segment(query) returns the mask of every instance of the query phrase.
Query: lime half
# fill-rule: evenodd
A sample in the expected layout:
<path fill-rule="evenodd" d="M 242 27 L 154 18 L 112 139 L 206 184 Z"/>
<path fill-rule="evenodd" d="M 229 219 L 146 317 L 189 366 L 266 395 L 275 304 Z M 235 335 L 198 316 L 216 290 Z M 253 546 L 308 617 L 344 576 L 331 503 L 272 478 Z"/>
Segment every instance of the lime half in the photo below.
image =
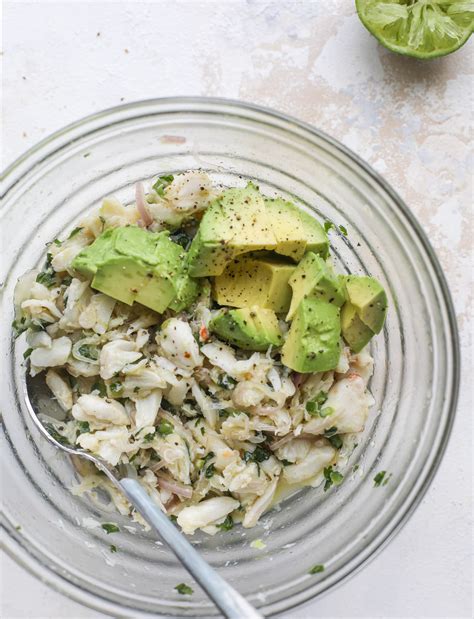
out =
<path fill-rule="evenodd" d="M 454 52 L 466 42 L 474 28 L 474 0 L 356 0 L 357 13 L 365 26 L 386 48 L 399 53 L 420 58 L 433 58 Z"/>

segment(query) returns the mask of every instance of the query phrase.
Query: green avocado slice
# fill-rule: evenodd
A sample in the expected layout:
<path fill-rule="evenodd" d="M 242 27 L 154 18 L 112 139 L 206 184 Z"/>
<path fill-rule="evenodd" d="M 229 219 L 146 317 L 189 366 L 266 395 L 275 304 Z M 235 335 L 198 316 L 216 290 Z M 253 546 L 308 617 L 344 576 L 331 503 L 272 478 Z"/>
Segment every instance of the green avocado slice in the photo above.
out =
<path fill-rule="evenodd" d="M 209 323 L 210 330 L 226 341 L 244 350 L 266 351 L 270 345 L 281 346 L 283 339 L 276 314 L 271 310 L 255 306 L 249 308 L 242 308 L 229 310 L 225 309 L 220 311 Z"/>

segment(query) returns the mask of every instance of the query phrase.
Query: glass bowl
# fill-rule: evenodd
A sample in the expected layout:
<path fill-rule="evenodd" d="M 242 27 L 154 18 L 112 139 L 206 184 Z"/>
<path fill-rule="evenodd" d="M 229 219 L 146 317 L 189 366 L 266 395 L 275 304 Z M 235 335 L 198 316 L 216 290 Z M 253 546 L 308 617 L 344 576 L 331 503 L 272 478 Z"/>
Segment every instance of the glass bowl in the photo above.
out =
<path fill-rule="evenodd" d="M 252 178 L 265 193 L 285 195 L 319 217 L 346 226 L 348 237 L 332 230 L 330 235 L 334 257 L 341 272 L 369 273 L 382 280 L 389 297 L 389 314 L 383 333 L 372 341 L 375 370 L 370 386 L 376 401 L 364 431 L 344 470 L 343 485 L 324 493 L 323 488 L 304 489 L 267 514 L 255 529 L 245 530 L 240 527 L 214 537 L 197 533 L 192 539 L 208 561 L 266 615 L 287 610 L 328 590 L 356 571 L 384 545 L 402 525 L 423 496 L 444 452 L 455 412 L 459 375 L 458 337 L 452 303 L 440 266 L 424 233 L 400 198 L 371 168 L 335 140 L 295 119 L 254 106 L 220 99 L 173 98 L 139 102 L 98 113 L 61 130 L 26 153 L 5 172 L 6 193 L 2 209 L 4 306 L 1 334 L 4 367 L 2 397 L 4 427 L 2 453 L 5 541 L 7 550 L 16 560 L 44 581 L 74 599 L 116 617 L 162 615 L 201 617 L 217 612 L 197 585 L 193 597 L 182 597 L 173 589 L 179 582 L 194 584 L 164 545 L 98 501 L 72 495 L 69 489 L 78 478 L 72 463 L 43 440 L 31 424 L 23 400 L 23 338 L 12 342 L 12 293 L 17 276 L 43 261 L 46 243 L 74 227 L 78 219 L 112 192 L 125 202 L 133 201 L 134 183 L 161 174 L 202 167 L 218 182 L 239 186 Z M 97 522 L 118 522 L 121 532 L 108 536 Z M 373 477 L 384 469 L 390 477 L 388 484 L 375 488 Z M 307 574 L 314 564 L 325 564 L 323 573 Z M 259 538 L 267 545 L 258 551 L 249 544 Z"/>

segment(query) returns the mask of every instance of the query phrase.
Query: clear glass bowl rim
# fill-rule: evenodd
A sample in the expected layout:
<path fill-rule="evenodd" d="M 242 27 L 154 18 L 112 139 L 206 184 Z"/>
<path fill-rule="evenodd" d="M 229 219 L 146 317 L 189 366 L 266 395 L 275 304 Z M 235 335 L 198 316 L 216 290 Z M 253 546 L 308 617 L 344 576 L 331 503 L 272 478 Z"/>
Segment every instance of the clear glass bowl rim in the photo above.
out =
<path fill-rule="evenodd" d="M 372 543 L 372 550 L 356 564 L 354 568 L 329 585 L 322 593 L 329 591 L 356 573 L 379 553 L 397 534 L 418 506 L 429 487 L 440 464 L 450 437 L 458 401 L 460 378 L 460 352 L 459 337 L 454 307 L 445 276 L 437 257 L 421 225 L 397 192 L 368 164 L 350 149 L 324 132 L 287 114 L 259 105 L 232 99 L 213 97 L 178 96 L 140 100 L 108 108 L 86 116 L 54 132 L 30 148 L 8 166 L 0 175 L 3 187 L 1 194 L 2 200 L 20 179 L 72 139 L 88 135 L 88 126 L 97 123 L 104 129 L 129 117 L 129 113 L 150 107 L 158 114 L 163 107 L 167 112 L 178 113 L 186 110 L 195 112 L 211 110 L 215 113 L 242 112 L 260 118 L 264 117 L 285 122 L 291 128 L 302 130 L 328 143 L 349 158 L 387 193 L 406 218 L 422 245 L 430 261 L 440 287 L 447 312 L 449 327 L 452 338 L 452 389 L 447 400 L 448 411 L 444 436 L 431 467 L 424 471 L 424 480 L 419 492 L 398 516 L 379 533 L 376 543 Z M 3 534 L 2 545 L 11 558 L 33 575 L 67 597 L 98 611 L 119 617 L 118 610 L 113 604 L 79 588 L 27 553 L 8 532 L 8 528 L 2 523 Z M 288 598 L 272 613 L 289 610 L 311 599 L 312 595 L 300 596 L 296 599 Z M 135 616 L 151 616 L 140 613 Z"/>

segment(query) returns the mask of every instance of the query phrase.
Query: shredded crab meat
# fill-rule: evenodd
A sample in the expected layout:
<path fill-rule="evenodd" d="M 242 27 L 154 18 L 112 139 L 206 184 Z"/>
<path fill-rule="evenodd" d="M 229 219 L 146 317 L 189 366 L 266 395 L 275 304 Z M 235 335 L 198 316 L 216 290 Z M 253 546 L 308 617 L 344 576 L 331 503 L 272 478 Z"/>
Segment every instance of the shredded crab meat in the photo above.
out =
<path fill-rule="evenodd" d="M 366 348 L 355 355 L 344 345 L 336 367 L 331 371 L 308 374 L 294 372 L 282 365 L 278 349 L 270 347 L 265 351 L 240 350 L 218 339 L 210 326 L 214 314 L 211 281 L 204 279 L 198 299 L 184 311 L 158 314 L 137 304 L 129 306 L 93 289 L 89 280 L 72 271 L 74 255 L 111 227 L 139 225 L 153 233 L 170 228 L 171 236 L 182 223 L 196 226 L 208 205 L 219 193 L 206 173 L 197 171 L 162 177 L 162 185 L 150 186 L 146 195 L 143 182 L 135 184 L 135 205 L 123 206 L 115 197 L 106 198 L 99 210 L 89 214 L 70 238 L 52 245 L 46 274 L 38 278 L 40 271 L 31 271 L 19 280 L 15 293 L 15 319 L 26 324 L 30 375 L 44 373 L 46 385 L 66 418 L 61 424 L 48 420 L 65 439 L 114 465 L 124 466 L 142 485 L 160 509 L 177 517 L 178 526 L 189 536 L 200 530 L 212 535 L 238 521 L 251 528 L 274 503 L 280 486 L 318 485 L 326 467 L 337 467 L 339 455 L 344 459 L 354 434 L 363 430 L 373 399 L 367 387 L 373 371 L 373 360 Z M 146 526 L 143 520 L 106 479 L 89 469 L 74 493 L 107 491 L 114 508 Z M 285 335 L 289 325 L 282 319 L 278 321 Z"/>

